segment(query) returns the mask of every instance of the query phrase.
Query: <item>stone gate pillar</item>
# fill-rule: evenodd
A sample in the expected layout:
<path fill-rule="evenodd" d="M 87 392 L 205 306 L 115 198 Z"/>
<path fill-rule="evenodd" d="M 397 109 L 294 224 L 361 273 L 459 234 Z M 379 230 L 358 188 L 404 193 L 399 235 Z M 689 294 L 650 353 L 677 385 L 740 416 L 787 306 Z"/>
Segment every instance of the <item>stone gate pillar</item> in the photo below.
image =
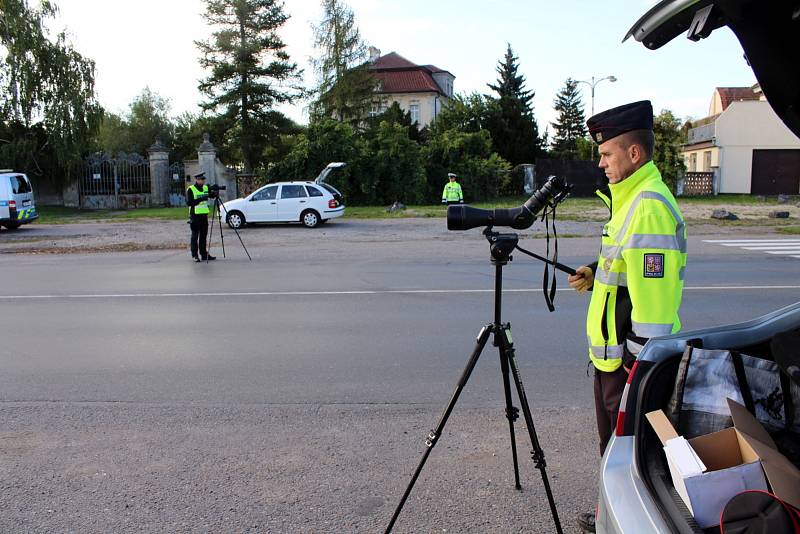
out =
<path fill-rule="evenodd" d="M 216 155 L 217 151 L 215 147 L 210 141 L 210 137 L 208 133 L 203 133 L 203 141 L 198 148 L 198 164 L 200 171 L 205 173 L 207 185 L 217 183 L 216 164 Z"/>
<path fill-rule="evenodd" d="M 165 206 L 169 205 L 170 180 L 169 171 L 169 150 L 163 143 L 160 138 L 157 138 L 154 144 L 148 148 L 150 171 L 151 195 L 151 206 Z"/>

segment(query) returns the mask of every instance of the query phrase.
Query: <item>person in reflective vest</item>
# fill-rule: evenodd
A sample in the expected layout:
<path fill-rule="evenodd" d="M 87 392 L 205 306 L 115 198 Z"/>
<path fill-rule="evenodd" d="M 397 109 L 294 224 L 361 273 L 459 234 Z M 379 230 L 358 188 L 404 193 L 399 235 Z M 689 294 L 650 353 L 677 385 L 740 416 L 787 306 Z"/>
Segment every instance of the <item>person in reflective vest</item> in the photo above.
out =
<path fill-rule="evenodd" d="M 589 358 L 595 369 L 594 394 L 601 455 L 604 452 L 614 429 L 626 380 L 639 352 L 649 338 L 677 332 L 682 327 L 678 313 L 681 302 L 687 254 L 687 235 L 683 217 L 673 196 L 652 160 L 654 145 L 652 105 L 649 101 L 640 101 L 603 112 L 587 120 L 590 135 L 599 146 L 600 164 L 609 181 L 608 187 L 597 192 L 610 211 L 610 219 L 603 229 L 601 250 L 596 263 L 577 269 L 577 274 L 569 277 L 569 284 L 579 292 L 590 290 L 592 294 L 587 315 L 586 329 L 589 345 Z M 594 531 L 594 513 L 580 515 L 578 522 L 585 530 Z"/>
<path fill-rule="evenodd" d="M 464 200 L 461 186 L 457 181 L 457 175 L 453 173 L 448 173 L 448 178 L 449 182 L 445 185 L 442 196 L 442 203 L 453 204 L 463 203 Z"/>
<path fill-rule="evenodd" d="M 203 172 L 194 176 L 196 182 L 188 187 L 186 195 L 186 201 L 190 211 L 190 218 L 189 222 L 191 230 L 190 248 L 192 257 L 194 261 L 199 262 L 205 260 L 215 260 L 216 258 L 208 254 L 207 249 L 208 221 L 208 216 L 210 212 L 209 199 L 211 198 L 209 188 L 205 183 L 206 178 Z"/>

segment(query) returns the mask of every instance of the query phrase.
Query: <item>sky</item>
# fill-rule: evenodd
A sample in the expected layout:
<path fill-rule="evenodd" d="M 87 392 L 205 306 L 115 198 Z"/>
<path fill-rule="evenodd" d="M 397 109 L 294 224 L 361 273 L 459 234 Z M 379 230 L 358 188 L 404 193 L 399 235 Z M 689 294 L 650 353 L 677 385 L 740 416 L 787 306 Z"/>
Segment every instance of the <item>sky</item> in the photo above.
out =
<path fill-rule="evenodd" d="M 651 99 L 656 112 L 667 108 L 682 118 L 704 118 L 715 86 L 752 86 L 756 79 L 745 61 L 738 41 L 726 27 L 700 42 L 692 42 L 681 36 L 655 52 L 632 39 L 621 42 L 629 27 L 655 3 L 651 0 L 563 0 L 559 1 L 525 0 L 349 0 L 365 42 L 380 49 L 384 54 L 393 51 L 418 64 L 433 64 L 454 73 L 456 93 L 490 92 L 486 85 L 496 80 L 495 68 L 509 42 L 519 59 L 520 71 L 526 78 L 528 89 L 536 92 L 532 105 L 541 131 L 556 118 L 552 102 L 568 77 L 584 80 L 614 75 L 618 82 L 603 81 L 596 88 L 595 112 L 636 100 Z M 193 41 L 206 39 L 212 31 L 202 17 L 206 2 L 199 0 L 55 0 L 61 11 L 50 27 L 55 31 L 66 30 L 77 50 L 96 62 L 96 89 L 100 103 L 109 111 L 122 112 L 145 86 L 169 99 L 174 116 L 186 111 L 197 112 L 202 98 L 196 87 L 205 74 L 198 64 L 199 54 Z M 280 33 L 293 60 L 305 71 L 304 79 L 310 87 L 316 80 L 309 60 L 314 54 L 311 25 L 321 18 L 320 0 L 287 0 L 284 6 L 290 18 Z M 294 120 L 307 123 L 307 102 L 279 108 Z M 591 107 L 588 87 L 581 83 L 587 117 Z"/>

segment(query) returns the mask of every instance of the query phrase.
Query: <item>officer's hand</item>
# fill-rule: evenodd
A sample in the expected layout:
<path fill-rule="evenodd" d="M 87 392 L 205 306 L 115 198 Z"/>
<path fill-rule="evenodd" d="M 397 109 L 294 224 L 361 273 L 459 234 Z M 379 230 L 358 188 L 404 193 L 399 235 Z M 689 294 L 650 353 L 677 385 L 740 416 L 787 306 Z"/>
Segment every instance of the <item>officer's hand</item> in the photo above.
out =
<path fill-rule="evenodd" d="M 447 202 L 444 198 L 441 202 L 444 204 L 448 203 Z"/>
<path fill-rule="evenodd" d="M 593 285 L 594 276 L 592 270 L 588 267 L 582 266 L 576 269 L 576 274 L 568 277 L 568 282 L 571 287 L 580 293 L 587 292 Z"/>
<path fill-rule="evenodd" d="M 461 204 L 465 203 L 464 202 L 464 200 L 462 199 L 458 202 Z"/>

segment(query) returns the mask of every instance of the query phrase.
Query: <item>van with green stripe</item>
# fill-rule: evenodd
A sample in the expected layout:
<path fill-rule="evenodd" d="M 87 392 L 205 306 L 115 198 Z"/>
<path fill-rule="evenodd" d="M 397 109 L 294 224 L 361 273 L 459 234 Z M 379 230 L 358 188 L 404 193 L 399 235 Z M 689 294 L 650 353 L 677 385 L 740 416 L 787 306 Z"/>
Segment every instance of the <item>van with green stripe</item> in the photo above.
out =
<path fill-rule="evenodd" d="M 13 230 L 24 224 L 30 223 L 38 219 L 38 213 L 36 209 L 32 185 L 26 174 L 18 173 L 8 169 L 0 170 L 0 225 Z"/>

